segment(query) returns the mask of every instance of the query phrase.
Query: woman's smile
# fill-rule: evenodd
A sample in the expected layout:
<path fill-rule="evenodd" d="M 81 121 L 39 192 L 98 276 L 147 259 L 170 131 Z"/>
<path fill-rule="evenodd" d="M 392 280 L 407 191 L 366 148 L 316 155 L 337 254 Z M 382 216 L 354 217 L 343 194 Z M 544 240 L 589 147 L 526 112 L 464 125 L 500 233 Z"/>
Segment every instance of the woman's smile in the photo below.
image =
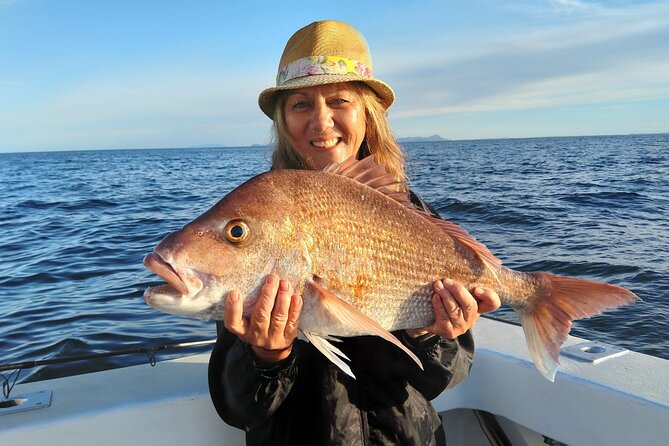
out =
<path fill-rule="evenodd" d="M 312 145 L 318 148 L 327 149 L 329 149 L 335 146 L 340 140 L 340 138 L 331 138 L 333 139 L 325 140 L 315 140 L 311 142 Z"/>
<path fill-rule="evenodd" d="M 366 122 L 365 112 L 360 98 L 353 88 L 345 82 L 337 84 L 330 84 L 292 90 L 288 93 L 284 106 L 284 113 L 287 132 L 294 148 L 309 168 L 322 169 L 332 162 L 341 162 L 356 154 L 365 138 Z"/>

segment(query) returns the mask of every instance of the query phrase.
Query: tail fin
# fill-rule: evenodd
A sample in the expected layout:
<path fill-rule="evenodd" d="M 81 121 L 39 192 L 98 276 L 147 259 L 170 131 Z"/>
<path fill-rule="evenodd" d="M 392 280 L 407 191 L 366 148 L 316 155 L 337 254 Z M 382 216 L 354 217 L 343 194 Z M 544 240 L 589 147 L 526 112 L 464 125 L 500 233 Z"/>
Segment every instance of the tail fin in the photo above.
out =
<path fill-rule="evenodd" d="M 572 325 L 572 320 L 593 316 L 611 308 L 631 303 L 639 299 L 635 294 L 624 288 L 603 283 L 554 275 L 549 273 L 527 273 L 544 285 L 545 292 L 525 308 L 515 309 L 519 316 L 530 352 L 537 368 L 548 380 L 553 381 L 558 368 L 560 347 L 567 337 Z"/>

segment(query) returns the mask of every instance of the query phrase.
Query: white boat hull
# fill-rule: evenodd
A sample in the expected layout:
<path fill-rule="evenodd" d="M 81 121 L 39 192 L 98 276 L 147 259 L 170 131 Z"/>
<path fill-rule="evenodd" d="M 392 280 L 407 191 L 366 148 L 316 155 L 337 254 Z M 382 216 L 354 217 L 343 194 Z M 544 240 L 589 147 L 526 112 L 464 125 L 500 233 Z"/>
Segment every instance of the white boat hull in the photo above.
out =
<path fill-rule="evenodd" d="M 449 445 L 490 445 L 472 409 L 493 413 L 512 444 L 544 445 L 544 437 L 569 445 L 662 445 L 669 439 L 669 361 L 633 352 L 595 365 L 562 357 L 560 370 L 554 383 L 545 380 L 534 367 L 528 355 L 522 331 L 519 327 L 483 318 L 477 325 L 475 333 L 477 348 L 472 373 L 465 382 L 435 399 L 433 403 L 443 416 Z M 16 385 L 12 392 L 11 400 L 36 391 L 53 391 L 50 407 L 0 415 L 0 445 L 135 445 L 244 445 L 244 433 L 223 423 L 217 415 L 209 398 L 207 379 L 208 353 L 158 363 L 153 368 L 149 364 L 51 380 Z M 583 340 L 571 337 L 565 345 L 572 345 Z"/>

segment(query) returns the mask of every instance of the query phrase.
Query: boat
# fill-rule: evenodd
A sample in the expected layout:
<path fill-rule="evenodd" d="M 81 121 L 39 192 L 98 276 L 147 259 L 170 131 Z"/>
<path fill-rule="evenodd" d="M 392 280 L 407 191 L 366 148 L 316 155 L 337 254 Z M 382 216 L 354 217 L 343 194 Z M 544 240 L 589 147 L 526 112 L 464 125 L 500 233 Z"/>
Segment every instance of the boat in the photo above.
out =
<path fill-rule="evenodd" d="M 476 352 L 470 376 L 461 384 L 437 397 L 433 402 L 443 419 L 448 445 L 585 445 L 589 446 L 636 445 L 641 446 L 664 445 L 669 441 L 669 360 L 638 353 L 614 346 L 570 336 L 563 346 L 560 361 L 561 365 L 554 382 L 547 381 L 535 368 L 528 353 L 522 327 L 491 318 L 480 318 L 474 330 Z M 207 372 L 209 352 L 164 361 L 48 380 L 15 384 L 8 398 L 0 401 L 0 445 L 96 445 L 244 445 L 244 432 L 225 424 L 216 414 L 208 393 Z"/>

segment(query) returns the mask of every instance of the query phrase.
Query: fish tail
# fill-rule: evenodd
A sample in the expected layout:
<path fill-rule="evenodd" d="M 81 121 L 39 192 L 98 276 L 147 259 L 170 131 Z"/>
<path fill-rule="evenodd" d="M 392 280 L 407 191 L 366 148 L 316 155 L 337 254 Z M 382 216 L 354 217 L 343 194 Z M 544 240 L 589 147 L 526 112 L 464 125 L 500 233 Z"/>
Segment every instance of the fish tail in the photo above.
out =
<path fill-rule="evenodd" d="M 514 308 L 518 314 L 523 328 L 530 353 L 538 369 L 548 380 L 553 381 L 558 368 L 560 347 L 567 337 L 572 325 L 573 320 L 593 316 L 608 309 L 631 303 L 639 299 L 633 292 L 621 287 L 594 281 L 565 277 L 543 272 L 527 273 L 541 284 L 539 295 L 523 308 Z"/>

